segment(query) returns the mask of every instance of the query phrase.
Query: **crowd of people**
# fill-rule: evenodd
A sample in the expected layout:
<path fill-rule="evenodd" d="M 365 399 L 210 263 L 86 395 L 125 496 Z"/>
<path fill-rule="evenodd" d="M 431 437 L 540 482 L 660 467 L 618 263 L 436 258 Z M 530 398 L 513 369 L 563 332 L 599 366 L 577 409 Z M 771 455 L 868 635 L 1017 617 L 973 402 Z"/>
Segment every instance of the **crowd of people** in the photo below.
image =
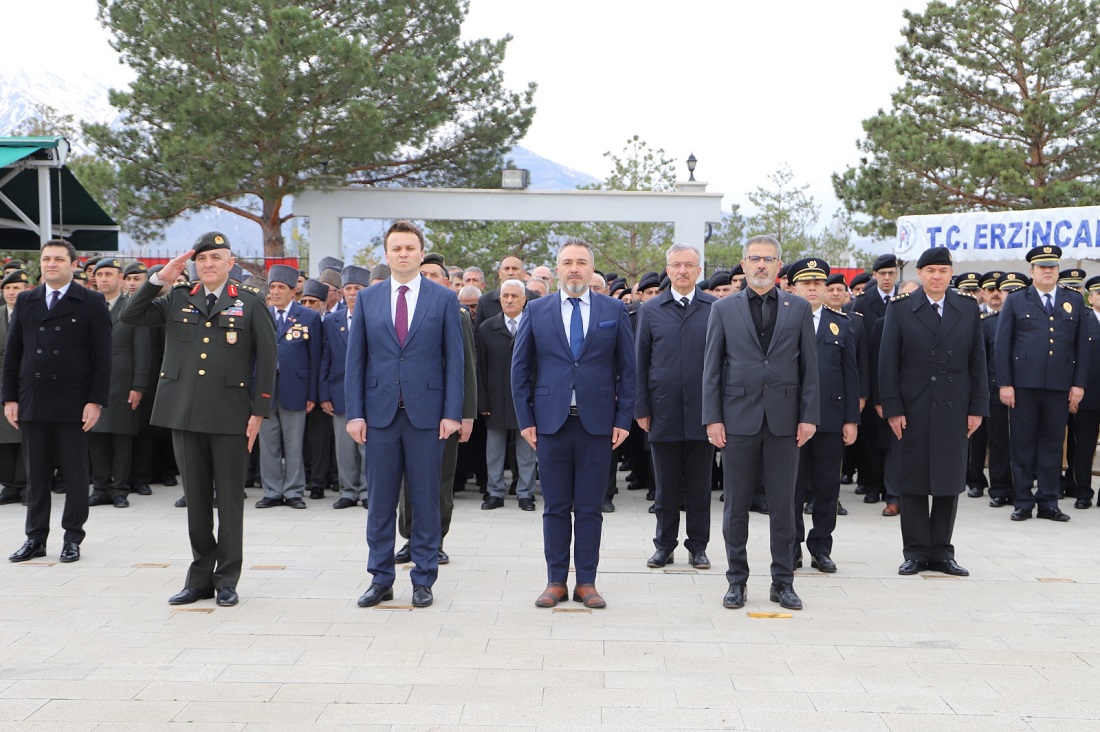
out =
<path fill-rule="evenodd" d="M 960 493 L 1012 508 L 1011 519 L 1069 520 L 1057 502 L 1067 496 L 1078 510 L 1093 505 L 1092 460 L 1100 425 L 1100 345 L 1100 278 L 1060 267 L 1061 251 L 1052 245 L 1027 252 L 1028 272 L 956 272 L 948 249 L 930 248 L 916 262 L 917 280 L 900 282 L 900 262 L 890 253 L 850 281 L 815 256 L 784 265 L 781 243 L 767 235 L 749 239 L 740 265 L 703 278 L 699 251 L 681 243 L 668 248 L 664 271 L 646 273 L 635 282 L 596 270 L 592 247 L 582 239 L 565 240 L 553 270 L 509 255 L 498 263 L 493 289 L 480 267 L 460 267 L 433 253 L 416 225 L 399 220 L 385 233 L 385 263 L 369 269 L 326 257 L 309 273 L 283 264 L 252 275 L 237 263 L 225 236 L 212 231 L 164 266 L 104 257 L 81 260 L 66 241 L 43 244 L 38 286 L 18 259 L 3 265 L 2 390 L 6 418 L 0 426 L 0 503 L 27 506 L 27 540 L 10 561 L 45 556 L 52 492 L 65 493 L 61 562 L 78 561 L 90 506 L 122 507 L 181 476 L 194 559 L 175 605 L 216 597 L 219 605 L 237 604 L 246 488 L 260 487 L 256 509 L 365 508 L 371 584 L 358 603 L 366 608 L 394 598 L 395 564 L 412 562 L 413 606 L 430 606 L 458 491 L 480 489 L 483 510 L 542 508 L 547 584 L 535 605 L 549 608 L 568 598 L 571 563 L 576 575 L 572 599 L 594 609 L 607 605 L 596 586 L 603 515 L 614 511 L 619 471 L 627 471 L 627 489 L 646 491 L 655 523 L 651 568 L 673 564 L 681 539 L 691 568 L 709 569 L 712 492 L 720 493 L 728 586 L 722 605 L 734 609 L 746 605 L 748 513 L 755 510 L 770 517 L 771 602 L 801 610 L 792 582 L 807 550 L 814 570 L 836 573 L 833 542 L 843 483 L 901 522 L 903 573 L 969 574 L 955 559 L 951 538 Z"/>

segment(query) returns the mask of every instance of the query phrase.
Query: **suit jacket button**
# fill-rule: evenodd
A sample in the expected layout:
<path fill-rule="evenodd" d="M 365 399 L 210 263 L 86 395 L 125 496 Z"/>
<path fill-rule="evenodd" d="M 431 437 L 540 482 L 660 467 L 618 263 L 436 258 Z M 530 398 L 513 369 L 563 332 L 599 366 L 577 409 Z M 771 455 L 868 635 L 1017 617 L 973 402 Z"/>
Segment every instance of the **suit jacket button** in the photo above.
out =
<path fill-rule="evenodd" d="M 932 401 L 931 404 L 932 407 L 936 407 L 937 406 L 937 402 L 936 401 Z"/>
<path fill-rule="evenodd" d="M 207 359 L 207 354 L 205 353 L 201 353 L 199 358 L 204 360 Z"/>
<path fill-rule="evenodd" d="M 54 355 L 59 355 L 59 350 L 56 350 L 56 348 L 53 352 Z"/>
<path fill-rule="evenodd" d="M 244 387 L 246 383 L 242 382 L 240 383 L 240 387 Z"/>
<path fill-rule="evenodd" d="M 198 375 L 203 376 L 206 374 L 205 370 L 201 369 L 198 371 Z"/>
<path fill-rule="evenodd" d="M 769 361 L 768 360 L 764 360 L 764 365 L 768 365 L 769 363 Z"/>
<path fill-rule="evenodd" d="M 37 354 L 41 354 L 42 353 L 42 349 L 37 349 Z"/>
<path fill-rule="evenodd" d="M 930 355 L 935 356 L 936 353 L 934 349 L 932 350 L 930 350 Z"/>

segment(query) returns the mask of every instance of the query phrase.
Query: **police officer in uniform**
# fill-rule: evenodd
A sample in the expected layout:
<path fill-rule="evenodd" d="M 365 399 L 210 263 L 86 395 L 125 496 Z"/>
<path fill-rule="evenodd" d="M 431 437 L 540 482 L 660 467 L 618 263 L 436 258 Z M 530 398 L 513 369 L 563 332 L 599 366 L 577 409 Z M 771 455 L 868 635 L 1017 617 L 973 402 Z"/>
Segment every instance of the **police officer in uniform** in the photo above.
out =
<path fill-rule="evenodd" d="M 166 343 L 152 419 L 153 424 L 170 428 L 187 498 L 188 525 L 193 558 L 184 589 L 168 600 L 170 604 L 181 605 L 216 596 L 219 606 L 234 606 L 238 600 L 236 589 L 242 567 L 243 504 L 246 463 L 264 417 L 270 412 L 277 358 L 274 321 L 259 291 L 228 282 L 229 271 L 235 261 L 227 238 L 216 231 L 201 235 L 194 248 L 174 259 L 142 286 L 123 313 L 122 322 L 137 326 L 165 326 Z M 175 281 L 190 259 L 194 260 L 199 280 L 193 285 L 181 283 L 159 298 L 162 283 Z M 218 492 L 218 534 L 215 540 L 212 511 L 215 484 Z"/>
<path fill-rule="evenodd" d="M 0 419 L 0 483 L 3 487 L 0 491 L 0 505 L 10 503 L 26 502 L 26 475 L 21 446 L 21 435 L 18 429 L 10 424 L 6 419 Z M 4 349 L 7 339 L 9 322 L 12 316 L 16 299 L 19 293 L 30 288 L 30 278 L 26 271 L 17 267 L 9 269 L 10 264 L 5 265 L 3 279 L 0 283 L 0 289 L 3 293 L 4 304 L 0 306 L 0 373 L 3 368 Z"/>
<path fill-rule="evenodd" d="M 988 383 L 990 394 L 990 414 L 979 429 L 971 438 L 971 471 L 975 470 L 975 462 L 979 467 L 988 460 L 989 478 L 988 483 L 990 507 L 1002 507 L 1011 503 L 1015 495 L 1011 472 L 1009 410 L 1000 400 L 999 387 L 996 378 L 995 338 L 999 317 L 1005 298 L 1009 293 L 1027 285 L 1026 275 L 1014 272 L 1004 273 L 995 271 L 983 275 L 982 286 L 986 293 L 987 312 L 982 314 L 982 332 L 986 350 Z M 976 455 L 975 443 L 982 432 L 986 436 L 980 453 Z M 973 491 L 968 491 L 968 495 L 975 497 Z"/>
<path fill-rule="evenodd" d="M 1038 504 L 1038 517 L 1063 522 L 1071 518 L 1058 508 L 1062 450 L 1061 445 L 1069 413 L 1075 412 L 1084 395 L 1088 366 L 1088 343 L 1085 328 L 1086 306 L 1080 294 L 1070 289 L 1056 286 L 1061 249 L 1054 245 L 1032 248 L 1025 257 L 1031 265 L 1032 285 L 1008 296 L 1000 315 L 996 339 L 996 372 L 1001 401 L 1011 409 L 1011 449 L 1014 485 L 1016 493 L 1012 520 L 1021 521 L 1031 518 L 1033 508 Z"/>
<path fill-rule="evenodd" d="M 1085 330 L 1089 353 L 1088 360 L 1088 374 L 1084 397 L 1079 405 L 1073 424 L 1076 441 L 1076 452 L 1071 464 L 1075 481 L 1076 497 L 1074 509 L 1087 509 L 1091 507 L 1095 493 L 1091 485 L 1092 467 L 1100 426 L 1100 277 L 1093 277 L 1083 284 L 1090 308 L 1085 315 L 1086 326 Z"/>
<path fill-rule="evenodd" d="M 969 438 L 988 414 L 987 364 L 976 299 L 949 289 L 953 266 L 949 250 L 938 247 L 924 250 L 917 263 L 921 288 L 893 299 L 886 311 L 879 360 L 879 386 L 882 409 L 894 439 L 888 460 L 900 495 L 904 561 L 897 572 L 910 576 L 926 569 L 963 577 L 970 573 L 956 562 L 951 541 L 959 496 L 965 485 Z"/>

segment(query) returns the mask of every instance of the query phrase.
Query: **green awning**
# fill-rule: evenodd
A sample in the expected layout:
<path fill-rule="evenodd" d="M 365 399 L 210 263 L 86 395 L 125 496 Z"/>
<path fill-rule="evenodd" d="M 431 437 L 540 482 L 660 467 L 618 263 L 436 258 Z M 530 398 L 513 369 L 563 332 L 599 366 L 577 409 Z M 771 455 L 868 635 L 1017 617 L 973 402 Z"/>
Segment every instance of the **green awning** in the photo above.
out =
<path fill-rule="evenodd" d="M 59 235 L 73 243 L 79 251 L 117 251 L 119 227 L 79 182 L 70 170 L 62 164 L 69 145 L 61 137 L 0 137 L 0 250 L 38 250 L 40 245 L 40 235 L 35 229 L 40 224 L 39 175 L 42 170 L 49 180 L 50 217 L 52 235 Z M 29 227 L 24 217 L 34 225 Z"/>

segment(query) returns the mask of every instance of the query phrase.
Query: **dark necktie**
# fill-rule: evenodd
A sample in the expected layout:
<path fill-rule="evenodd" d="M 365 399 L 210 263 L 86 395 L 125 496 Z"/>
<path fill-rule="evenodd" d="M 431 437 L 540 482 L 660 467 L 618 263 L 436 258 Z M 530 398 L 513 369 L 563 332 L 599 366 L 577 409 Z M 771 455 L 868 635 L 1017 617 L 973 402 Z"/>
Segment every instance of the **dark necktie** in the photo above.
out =
<path fill-rule="evenodd" d="M 217 297 L 214 293 L 208 293 L 207 298 L 208 314 L 212 315 Z"/>
<path fill-rule="evenodd" d="M 770 312 L 769 298 L 761 295 L 760 300 L 761 324 L 762 330 L 767 330 L 771 323 L 772 315 Z"/>
<path fill-rule="evenodd" d="M 53 290 L 51 294 L 51 299 L 47 310 L 52 310 L 56 305 L 59 299 L 60 295 L 60 290 Z"/>
<path fill-rule="evenodd" d="M 942 314 L 941 307 L 939 303 L 933 303 L 933 307 L 935 312 L 937 316 L 942 318 Z"/>
<path fill-rule="evenodd" d="M 279 334 L 283 331 L 285 324 L 285 310 L 278 310 L 277 315 L 277 327 Z"/>
<path fill-rule="evenodd" d="M 1044 308 L 1048 316 L 1052 316 L 1054 312 L 1054 308 L 1051 295 L 1047 292 L 1044 296 L 1045 301 Z"/>
<path fill-rule="evenodd" d="M 682 307 L 686 309 L 689 305 L 689 301 L 687 297 L 685 296 L 684 296 L 680 298 L 680 303 Z"/>
<path fill-rule="evenodd" d="M 395 326 L 397 338 L 400 346 L 404 346 L 408 333 L 408 307 L 406 298 L 406 294 L 409 289 L 407 285 L 401 285 L 398 289 L 398 297 L 396 309 Z"/>
<path fill-rule="evenodd" d="M 567 298 L 573 307 L 570 323 L 570 342 L 571 350 L 575 360 L 579 359 L 584 338 L 583 323 L 579 305 L 580 307 L 581 302 L 580 298 Z"/>

